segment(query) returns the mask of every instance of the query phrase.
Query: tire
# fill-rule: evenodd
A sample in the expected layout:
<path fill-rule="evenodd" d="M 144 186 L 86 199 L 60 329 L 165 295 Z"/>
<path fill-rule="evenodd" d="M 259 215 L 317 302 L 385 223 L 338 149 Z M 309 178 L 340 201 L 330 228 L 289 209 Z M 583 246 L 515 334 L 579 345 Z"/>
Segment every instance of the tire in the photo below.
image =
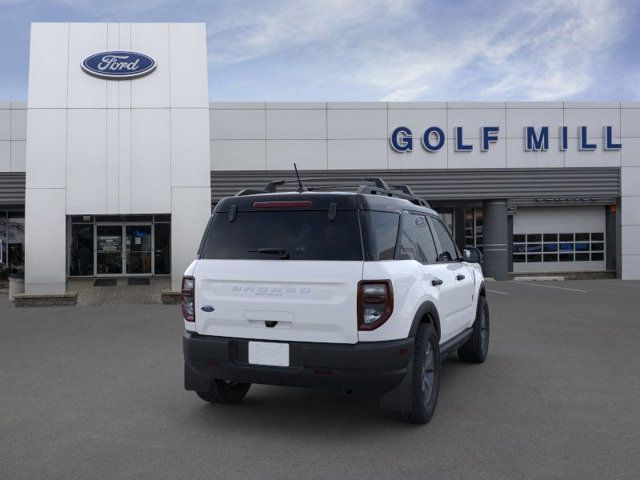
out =
<path fill-rule="evenodd" d="M 236 404 L 242 401 L 246 395 L 251 385 L 250 383 L 238 383 L 215 379 L 211 381 L 209 389 L 205 391 L 196 391 L 196 393 L 202 400 L 213 403 L 224 404 Z"/>
<path fill-rule="evenodd" d="M 458 356 L 463 362 L 479 364 L 483 363 L 486 359 L 488 353 L 490 329 L 490 321 L 488 304 L 484 296 L 480 296 L 479 298 L 475 322 L 474 323 L 472 336 L 458 350 Z"/>
<path fill-rule="evenodd" d="M 437 403 L 440 381 L 441 364 L 438 337 L 433 325 L 421 322 L 416 335 L 412 374 L 412 407 L 410 411 L 399 412 L 399 418 L 405 422 L 417 424 L 427 424 L 434 415 Z"/>

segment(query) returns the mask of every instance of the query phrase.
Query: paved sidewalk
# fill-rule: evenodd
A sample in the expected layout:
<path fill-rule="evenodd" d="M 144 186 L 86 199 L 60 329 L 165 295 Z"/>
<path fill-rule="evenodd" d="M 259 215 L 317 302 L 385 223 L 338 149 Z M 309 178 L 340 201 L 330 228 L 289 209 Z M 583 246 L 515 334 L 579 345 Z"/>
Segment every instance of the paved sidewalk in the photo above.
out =
<path fill-rule="evenodd" d="M 69 279 L 67 287 L 68 291 L 78 291 L 78 305 L 121 305 L 144 304 L 161 304 L 160 295 L 161 291 L 170 290 L 170 279 L 167 277 L 150 277 L 150 285 L 127 285 L 127 278 L 117 278 L 117 286 L 94 286 L 94 279 Z"/>

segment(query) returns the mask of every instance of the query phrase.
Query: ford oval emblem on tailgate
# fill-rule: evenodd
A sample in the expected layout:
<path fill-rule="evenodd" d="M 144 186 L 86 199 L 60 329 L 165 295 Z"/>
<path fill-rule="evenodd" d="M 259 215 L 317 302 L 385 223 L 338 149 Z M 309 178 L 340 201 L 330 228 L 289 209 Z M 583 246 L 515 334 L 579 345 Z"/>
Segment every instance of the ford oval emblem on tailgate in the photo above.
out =
<path fill-rule="evenodd" d="M 214 311 L 214 307 L 210 305 L 205 305 L 201 307 L 201 310 L 206 312 L 210 312 Z"/>

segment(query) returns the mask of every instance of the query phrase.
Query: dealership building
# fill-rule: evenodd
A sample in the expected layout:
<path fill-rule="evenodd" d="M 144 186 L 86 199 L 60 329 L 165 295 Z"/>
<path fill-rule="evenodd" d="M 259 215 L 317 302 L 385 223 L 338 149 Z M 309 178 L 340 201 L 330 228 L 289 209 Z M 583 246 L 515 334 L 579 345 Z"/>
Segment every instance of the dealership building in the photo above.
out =
<path fill-rule="evenodd" d="M 459 246 L 476 246 L 484 251 L 486 274 L 501 280 L 520 273 L 591 272 L 627 279 L 640 279 L 640 102 L 209 102 L 206 32 L 204 24 L 34 23 L 31 28 L 28 101 L 0 101 L 0 261 L 5 271 L 24 271 L 26 294 L 64 294 L 70 277 L 170 276 L 172 290 L 178 290 L 182 272 L 193 259 L 212 207 L 222 198 L 245 188 L 262 188 L 270 180 L 292 177 L 293 163 L 316 184 L 348 188 L 370 177 L 381 177 L 391 184 L 407 184 L 445 218 Z"/>

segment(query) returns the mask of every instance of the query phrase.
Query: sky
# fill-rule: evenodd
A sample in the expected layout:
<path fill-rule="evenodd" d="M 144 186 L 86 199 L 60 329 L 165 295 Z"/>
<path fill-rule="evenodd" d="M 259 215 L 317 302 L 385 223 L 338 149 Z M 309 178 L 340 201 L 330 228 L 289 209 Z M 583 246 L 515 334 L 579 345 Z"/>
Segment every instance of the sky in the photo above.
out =
<path fill-rule="evenodd" d="M 640 100 L 640 0 L 529 0 L 525 1 L 461 0 L 242 0 L 210 1 L 144 0 L 138 1 L 48 0 L 0 0 L 0 100 L 27 100 L 29 35 L 31 21 L 150 22 L 206 22 L 208 41 L 209 95 L 211 101 L 534 101 L 561 100 Z"/>

